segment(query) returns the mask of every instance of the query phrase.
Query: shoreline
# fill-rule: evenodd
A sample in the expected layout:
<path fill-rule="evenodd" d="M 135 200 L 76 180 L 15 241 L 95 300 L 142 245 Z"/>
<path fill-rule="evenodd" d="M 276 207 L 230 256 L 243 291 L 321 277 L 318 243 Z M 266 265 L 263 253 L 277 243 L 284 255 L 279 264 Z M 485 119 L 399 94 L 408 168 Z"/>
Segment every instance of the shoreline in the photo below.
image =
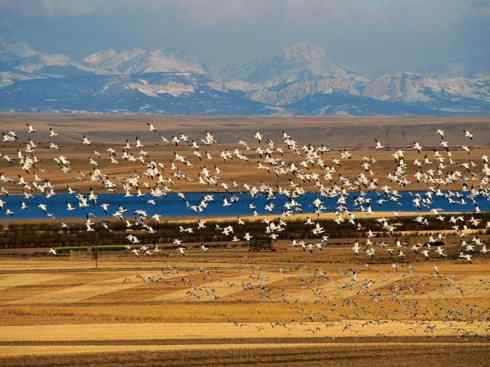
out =
<path fill-rule="evenodd" d="M 241 215 L 233 216 L 229 215 L 217 216 L 181 216 L 183 217 L 174 216 L 162 217 L 159 224 L 188 223 L 193 223 L 201 219 L 214 222 L 225 222 L 234 221 L 239 218 L 249 222 L 255 222 L 267 219 L 271 220 L 280 218 L 287 221 L 293 221 L 302 220 L 308 218 L 322 220 L 332 220 L 336 218 L 336 213 L 333 212 L 329 213 L 322 213 L 318 215 L 314 213 L 303 213 L 286 216 L 279 214 L 257 215 L 258 216 L 250 215 L 243 216 Z M 420 212 L 406 211 L 408 212 L 399 211 L 396 216 L 392 211 L 378 211 L 370 213 L 360 212 L 349 212 L 361 219 L 368 219 L 372 218 L 376 219 L 385 217 L 394 218 L 404 218 L 417 216 L 456 215 L 471 214 L 472 212 L 467 213 L 459 211 L 452 212 L 450 211 L 435 214 L 428 211 Z M 55 218 L 51 219 L 45 218 L 21 219 L 11 220 L 7 218 L 0 218 L 0 225 L 32 224 L 67 223 L 78 223 L 85 219 L 82 217 L 70 217 L 66 218 Z M 112 216 L 97 217 L 92 220 L 96 223 L 103 222 L 118 222 L 120 221 Z M 481 214 L 490 213 L 481 211 Z"/>

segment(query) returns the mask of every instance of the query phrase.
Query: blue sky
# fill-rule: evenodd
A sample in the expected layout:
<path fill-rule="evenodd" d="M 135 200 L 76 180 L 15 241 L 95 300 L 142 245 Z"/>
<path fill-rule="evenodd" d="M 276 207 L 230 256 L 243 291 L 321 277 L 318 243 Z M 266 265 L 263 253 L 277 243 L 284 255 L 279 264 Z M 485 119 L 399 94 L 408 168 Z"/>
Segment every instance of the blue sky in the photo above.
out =
<path fill-rule="evenodd" d="M 256 58 L 271 56 L 287 45 L 301 41 L 309 41 L 325 48 L 333 61 L 343 64 L 357 71 L 373 75 L 396 71 L 412 71 L 417 72 L 459 70 L 470 72 L 490 72 L 490 0 L 246 0 L 0 0 L 0 33 L 4 38 L 26 42 L 41 50 L 67 54 L 75 58 L 108 48 L 123 49 L 138 47 L 153 49 L 158 48 L 175 48 L 183 51 L 199 61 L 209 65 L 247 62 Z"/>

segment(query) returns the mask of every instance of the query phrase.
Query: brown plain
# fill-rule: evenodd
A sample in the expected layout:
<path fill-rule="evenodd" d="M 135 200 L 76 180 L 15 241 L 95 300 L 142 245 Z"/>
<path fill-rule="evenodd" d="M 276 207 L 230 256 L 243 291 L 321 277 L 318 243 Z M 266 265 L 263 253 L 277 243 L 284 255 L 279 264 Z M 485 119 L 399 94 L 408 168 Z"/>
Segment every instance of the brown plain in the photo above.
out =
<path fill-rule="evenodd" d="M 451 260 L 404 263 L 398 270 L 387 264 L 366 264 L 366 259 L 352 259 L 350 245 L 337 244 L 313 255 L 296 248 L 274 253 L 249 253 L 242 248 L 218 249 L 205 254 L 193 249 L 185 256 L 134 258 L 127 256 L 105 255 L 99 259 L 99 268 L 95 270 L 93 260 L 82 258 L 38 258 L 0 257 L 0 366 L 192 366 L 196 365 L 317 366 L 487 366 L 490 355 L 490 262 L 480 257 L 470 265 Z M 39 132 L 40 140 L 46 141 L 49 126 L 58 131 L 63 151 L 73 161 L 74 172 L 87 171 L 88 152 L 111 145 L 119 149 L 126 139 L 141 138 L 147 150 L 159 160 L 168 160 L 176 148 L 170 145 L 162 146 L 146 129 L 145 121 L 152 121 L 167 138 L 182 133 L 196 138 L 208 130 L 214 132 L 221 143 L 211 153 L 237 142 L 239 138 L 252 142 L 255 131 L 260 130 L 267 137 L 278 140 L 283 129 L 301 143 L 324 144 L 334 149 L 349 148 L 354 157 L 341 168 L 349 176 L 358 171 L 361 157 L 370 153 L 380 161 L 376 171 L 379 176 L 390 170 L 393 150 L 417 141 L 426 146 L 437 146 L 436 128 L 444 128 L 451 146 L 464 144 L 462 129 L 469 128 L 475 136 L 472 153 L 456 152 L 455 160 L 476 159 L 490 151 L 490 118 L 324 118 L 167 118 L 152 116 L 25 114 L 0 114 L 0 130 L 23 130 L 26 122 L 32 123 Z M 225 181 L 270 183 L 271 177 L 254 169 L 254 160 L 249 169 L 236 163 L 224 163 Z M 90 185 L 84 180 L 58 174 L 54 165 L 47 164 L 45 173 L 60 189 L 67 185 L 82 189 Z M 117 179 L 141 167 L 123 165 L 106 170 Z M 192 182 L 177 182 L 175 190 L 203 190 Z M 11 176 L 18 174 L 17 169 L 1 161 L 0 170 Z M 95 145 L 80 150 L 82 135 L 90 136 Z M 392 150 L 373 152 L 375 137 Z M 42 159 L 51 160 L 55 153 L 43 148 L 40 153 Z M 17 146 L 2 148 L 2 153 L 15 155 Z M 358 280 L 352 281 L 351 270 L 358 271 Z M 327 152 L 329 160 L 340 152 Z M 287 184 L 281 179 L 274 183 Z"/>
<path fill-rule="evenodd" d="M 290 176 L 277 177 L 269 172 L 257 169 L 258 155 L 252 151 L 244 152 L 250 160 L 246 162 L 235 160 L 223 162 L 218 153 L 225 148 L 236 148 L 239 138 L 247 141 L 252 148 L 257 147 L 253 135 L 260 130 L 264 136 L 280 144 L 283 129 L 301 144 L 323 144 L 333 150 L 324 155 L 325 162 L 329 162 L 340 155 L 339 150 L 347 149 L 352 152 L 352 159 L 344 160 L 340 169 L 344 177 L 353 178 L 359 173 L 362 158 L 369 155 L 377 160 L 373 168 L 380 185 L 389 184 L 386 175 L 394 169 L 393 153 L 400 148 L 411 147 L 416 140 L 429 152 L 441 149 L 436 129 L 441 128 L 445 130 L 456 164 L 472 160 L 477 163 L 476 171 L 480 168 L 482 154 L 490 154 L 490 117 L 427 118 L 419 117 L 392 118 L 382 117 L 352 118 L 214 118 L 166 117 L 147 115 L 67 114 L 16 114 L 2 113 L 0 117 L 0 130 L 17 130 L 21 139 L 25 141 L 25 124 L 29 121 L 37 130 L 34 140 L 41 143 L 35 152 L 43 162 L 41 176 L 49 179 L 57 190 L 65 190 L 68 185 L 75 189 L 86 190 L 94 185 L 86 177 L 91 171 L 88 161 L 90 157 L 96 158 L 105 172 L 114 182 L 119 183 L 130 174 L 142 172 L 143 164 L 122 161 L 117 165 L 111 165 L 105 149 L 110 145 L 120 154 L 126 139 L 134 145 L 135 137 L 141 138 L 149 158 L 157 162 L 171 162 L 176 151 L 191 160 L 194 166 L 181 169 L 194 180 L 176 179 L 171 189 L 178 191 L 221 191 L 222 187 L 205 187 L 196 182 L 197 172 L 203 165 L 211 169 L 216 165 L 222 169 L 222 181 L 229 183 L 236 182 L 241 189 L 244 183 L 259 185 L 264 183 L 286 187 L 289 183 Z M 197 141 L 206 131 L 214 132 L 219 144 L 200 148 L 211 152 L 213 161 L 199 160 L 191 154 L 191 147 L 160 144 L 161 134 L 169 140 L 172 136 L 184 134 Z M 11 177 L 22 175 L 27 179 L 33 178 L 14 165 L 2 159 L 0 163 L 0 171 Z M 61 154 L 65 155 L 72 163 L 72 171 L 68 174 L 63 174 L 52 159 Z M 24 143 L 3 143 L 1 153 L 14 157 Z M 61 146 L 59 151 L 48 149 L 48 128 L 54 128 L 60 135 L 54 139 Z M 415 159 L 422 159 L 425 154 L 408 151 L 407 156 L 408 164 Z M 379 139 L 387 148 L 382 151 L 374 151 L 375 139 Z M 471 142 L 464 138 L 463 129 L 470 129 L 475 136 Z M 283 158 L 296 163 L 301 157 L 286 152 Z M 424 185 L 414 182 L 403 189 L 425 189 Z M 149 132 L 145 122 L 152 122 L 158 129 L 158 133 Z M 87 147 L 81 144 L 82 136 L 87 136 L 94 142 Z M 18 185 L 6 185 L 10 193 L 18 193 L 20 189 Z M 311 182 L 303 182 L 303 186 L 309 190 L 316 189 Z M 469 154 L 461 149 L 463 143 L 473 148 Z M 100 158 L 94 156 L 95 149 L 102 154 Z"/>

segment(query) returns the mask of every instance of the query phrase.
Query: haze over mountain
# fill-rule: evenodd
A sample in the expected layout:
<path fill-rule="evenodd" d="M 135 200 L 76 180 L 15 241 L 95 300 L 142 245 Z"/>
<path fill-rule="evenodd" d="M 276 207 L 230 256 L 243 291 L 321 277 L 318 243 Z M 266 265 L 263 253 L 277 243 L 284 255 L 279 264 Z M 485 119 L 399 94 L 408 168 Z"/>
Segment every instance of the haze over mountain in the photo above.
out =
<path fill-rule="evenodd" d="M 0 46 L 0 109 L 4 111 L 111 111 L 152 112 L 166 114 L 251 115 L 262 114 L 290 114 L 313 115 L 344 114 L 362 115 L 379 114 L 393 115 L 402 114 L 490 114 L 490 74 L 467 75 L 455 73 L 447 74 L 418 74 L 401 71 L 372 78 L 333 62 L 328 52 L 322 48 L 307 42 L 299 42 L 286 47 L 277 55 L 224 67 L 201 65 L 195 58 L 173 49 L 149 50 L 138 48 L 123 51 L 110 49 L 91 54 L 75 60 L 66 55 L 48 53 L 36 50 L 23 43 L 1 41 Z"/>

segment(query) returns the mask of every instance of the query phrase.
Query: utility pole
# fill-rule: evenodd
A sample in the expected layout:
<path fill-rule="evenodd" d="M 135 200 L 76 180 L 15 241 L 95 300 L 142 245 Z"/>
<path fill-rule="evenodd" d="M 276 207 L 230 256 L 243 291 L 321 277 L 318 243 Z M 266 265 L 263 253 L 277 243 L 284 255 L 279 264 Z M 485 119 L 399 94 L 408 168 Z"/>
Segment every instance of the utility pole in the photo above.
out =
<path fill-rule="evenodd" d="M 97 230 L 95 233 L 94 250 L 93 254 L 95 262 L 95 268 L 98 269 L 98 263 L 99 255 L 98 251 Z"/>
<path fill-rule="evenodd" d="M 98 268 L 98 261 L 99 255 L 98 251 L 98 247 L 96 244 L 94 254 L 95 262 L 95 266 L 97 270 Z"/>

